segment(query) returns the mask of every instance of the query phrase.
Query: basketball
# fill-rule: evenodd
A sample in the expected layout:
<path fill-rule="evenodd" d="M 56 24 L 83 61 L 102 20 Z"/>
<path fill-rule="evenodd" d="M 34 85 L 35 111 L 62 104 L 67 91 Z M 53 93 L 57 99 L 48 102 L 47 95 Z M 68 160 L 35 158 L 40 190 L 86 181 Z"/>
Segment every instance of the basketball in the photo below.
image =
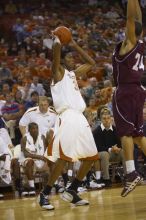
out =
<path fill-rule="evenodd" d="M 60 26 L 56 28 L 53 32 L 54 35 L 58 36 L 59 39 L 62 44 L 68 44 L 71 40 L 72 35 L 71 32 L 67 27 L 63 26 Z"/>

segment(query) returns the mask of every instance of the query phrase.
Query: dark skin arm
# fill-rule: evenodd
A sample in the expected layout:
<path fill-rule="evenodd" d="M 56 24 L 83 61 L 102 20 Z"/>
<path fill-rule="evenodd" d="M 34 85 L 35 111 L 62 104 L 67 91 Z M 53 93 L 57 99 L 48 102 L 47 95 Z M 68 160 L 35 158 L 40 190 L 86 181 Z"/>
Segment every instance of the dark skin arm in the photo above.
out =
<path fill-rule="evenodd" d="M 65 69 L 64 71 L 63 65 L 62 67 L 60 63 L 61 57 L 61 48 L 62 46 L 60 41 L 58 37 L 56 36 L 54 36 L 55 38 L 53 45 L 53 55 L 52 72 L 52 77 L 55 83 L 56 83 L 62 79 L 64 75 Z M 72 39 L 70 43 L 70 44 L 82 57 L 85 63 L 76 69 L 74 71 L 77 77 L 78 76 L 82 76 L 80 75 L 85 74 L 92 69 L 92 68 L 95 64 L 95 62 L 80 46 Z"/>
<path fill-rule="evenodd" d="M 23 152 L 25 157 L 29 157 L 29 158 L 41 160 L 45 162 L 47 162 L 47 160 L 44 156 L 33 154 L 27 151 L 26 146 L 26 139 L 27 141 L 26 137 L 23 137 L 21 140 L 21 146 L 22 152 Z"/>
<path fill-rule="evenodd" d="M 138 0 L 128 0 L 127 9 L 127 14 L 126 31 L 126 35 L 124 40 L 122 44 L 122 46 L 120 50 L 120 55 L 123 55 L 127 53 L 136 45 L 137 41 L 137 36 L 135 34 L 135 21 L 137 21 L 142 24 L 142 15 Z"/>
<path fill-rule="evenodd" d="M 53 138 L 54 132 L 51 128 L 49 132 L 47 132 L 46 137 L 46 149 L 51 143 Z"/>

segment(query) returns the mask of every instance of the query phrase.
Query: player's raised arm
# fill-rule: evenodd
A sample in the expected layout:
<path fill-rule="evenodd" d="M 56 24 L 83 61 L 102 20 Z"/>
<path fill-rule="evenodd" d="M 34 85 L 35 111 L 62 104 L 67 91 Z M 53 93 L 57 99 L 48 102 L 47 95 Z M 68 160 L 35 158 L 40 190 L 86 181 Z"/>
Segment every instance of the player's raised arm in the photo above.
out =
<path fill-rule="evenodd" d="M 126 39 L 130 41 L 133 45 L 135 45 L 137 41 L 137 37 L 139 36 L 139 31 L 137 31 L 141 28 L 142 16 L 141 11 L 138 0 L 128 0 L 127 9 L 127 15 L 126 32 Z"/>
<path fill-rule="evenodd" d="M 58 79 L 60 76 L 59 77 L 60 71 L 59 72 L 60 67 L 61 53 L 61 43 L 58 37 L 54 35 L 54 40 L 52 50 L 53 48 L 53 54 L 52 69 L 52 79 L 53 77 L 54 81 L 58 81 Z"/>
<path fill-rule="evenodd" d="M 142 23 L 142 14 L 141 9 L 139 3 L 139 1 L 137 0 L 135 0 L 135 4 L 136 12 L 135 17 L 136 21 L 138 21 L 141 25 Z"/>

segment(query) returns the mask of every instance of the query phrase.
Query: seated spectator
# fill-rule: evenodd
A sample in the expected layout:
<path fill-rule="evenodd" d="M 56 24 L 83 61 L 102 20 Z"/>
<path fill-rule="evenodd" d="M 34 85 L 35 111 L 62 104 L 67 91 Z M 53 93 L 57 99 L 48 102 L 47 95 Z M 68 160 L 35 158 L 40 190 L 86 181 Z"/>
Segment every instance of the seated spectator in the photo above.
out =
<path fill-rule="evenodd" d="M 146 8 L 146 0 L 140 0 L 140 5 L 141 3 L 142 8 Z"/>
<path fill-rule="evenodd" d="M 16 36 L 16 38 L 18 45 L 21 45 L 24 39 L 24 31 L 25 33 L 24 29 L 24 25 L 21 19 L 19 18 L 17 18 L 16 23 L 13 25 L 12 30 L 15 34 Z"/>
<path fill-rule="evenodd" d="M 47 59 L 46 58 L 45 53 L 40 53 L 39 55 L 39 59 L 38 57 L 36 63 L 38 65 L 45 65 Z"/>
<path fill-rule="evenodd" d="M 12 75 L 11 71 L 8 67 L 6 62 L 2 62 L 1 64 L 0 73 L 0 81 L 2 82 L 11 81 L 12 79 Z"/>
<path fill-rule="evenodd" d="M 11 94 L 10 92 L 6 94 L 5 97 L 6 102 L 2 108 L 1 110 L 3 118 L 5 119 L 5 121 L 10 133 L 10 136 L 13 140 L 15 137 L 15 133 L 16 121 L 15 119 L 11 119 L 11 116 L 14 114 L 19 112 L 19 107 L 18 103 L 14 102 L 14 98 L 12 92 Z"/>
<path fill-rule="evenodd" d="M 109 170 L 109 166 L 110 162 L 122 162 L 125 171 L 125 161 L 123 155 L 123 150 L 121 149 L 121 145 L 119 137 L 117 135 L 115 126 L 112 125 L 112 119 L 110 113 L 106 113 L 102 112 L 100 116 L 101 120 L 101 125 L 98 126 L 93 132 L 93 134 L 95 141 L 99 154 L 101 166 L 101 169 L 103 173 L 103 178 L 101 181 L 101 172 L 100 170 L 96 170 L 96 176 L 98 180 L 99 183 L 104 182 L 106 187 L 110 187 L 112 184 L 110 179 Z"/>
<path fill-rule="evenodd" d="M 18 128 L 18 123 L 20 119 L 24 113 L 24 108 L 22 108 L 19 104 L 14 101 L 14 97 L 12 93 L 7 93 L 9 94 L 5 95 L 6 102 L 4 106 L 2 107 L 1 112 L 2 110 L 2 115 L 5 121 L 6 127 L 8 128 L 10 135 L 11 138 L 14 145 L 15 145 L 21 142 L 20 141 L 21 136 L 20 132 Z"/>
<path fill-rule="evenodd" d="M 39 97 L 39 106 L 28 109 L 25 113 L 20 120 L 19 125 L 20 130 L 23 137 L 27 132 L 28 130 L 28 124 L 32 122 L 34 122 L 38 124 L 39 128 L 39 132 L 45 136 L 48 131 L 54 126 L 56 118 L 56 114 L 53 109 L 52 110 L 50 106 L 49 108 L 49 101 L 48 97 L 45 96 Z"/>
<path fill-rule="evenodd" d="M 48 171 L 48 166 L 49 162 L 47 158 L 44 156 L 46 149 L 45 141 L 45 137 L 39 133 L 38 125 L 35 123 L 33 122 L 28 125 L 28 133 L 22 138 L 21 143 L 21 148 L 24 155 L 25 156 L 21 158 L 21 163 L 24 169 L 26 175 L 28 179 L 28 189 L 24 189 L 24 190 L 21 195 L 25 195 L 29 193 L 29 195 L 34 195 L 36 194 L 35 190 L 34 177 L 34 171 Z"/>
<path fill-rule="evenodd" d="M 25 110 L 29 110 L 27 109 L 38 106 L 39 100 L 39 95 L 37 91 L 33 91 L 30 96 L 31 96 L 31 100 L 30 101 L 26 101 L 25 104 Z"/>
<path fill-rule="evenodd" d="M 108 12 L 104 14 L 104 17 L 108 19 L 119 19 L 120 17 L 120 16 L 117 11 L 116 12 L 114 7 L 111 7 L 109 11 Z"/>
<path fill-rule="evenodd" d="M 20 105 L 23 109 L 25 102 L 22 97 L 22 92 L 18 89 L 16 89 L 14 96 L 14 101 L 19 104 L 19 107 Z"/>
<path fill-rule="evenodd" d="M 2 87 L 0 94 L 0 100 L 5 100 L 5 95 L 9 94 L 11 91 L 11 89 L 8 83 L 4 83 L 3 82 Z"/>
<path fill-rule="evenodd" d="M 39 95 L 40 96 L 44 96 L 45 95 L 45 91 L 42 84 L 40 83 L 39 82 L 39 77 L 35 76 L 33 76 L 33 81 L 32 79 L 31 87 L 30 88 L 34 91 L 36 91 Z"/>
<path fill-rule="evenodd" d="M 28 77 L 28 79 L 24 79 L 23 82 L 23 86 L 21 87 L 19 87 L 20 92 L 21 90 L 22 95 L 22 99 L 26 101 L 30 101 L 31 99 L 31 93 L 34 91 L 31 87 L 31 81 Z M 27 73 L 28 72 L 29 75 L 29 71 L 28 71 L 24 72 Z"/>

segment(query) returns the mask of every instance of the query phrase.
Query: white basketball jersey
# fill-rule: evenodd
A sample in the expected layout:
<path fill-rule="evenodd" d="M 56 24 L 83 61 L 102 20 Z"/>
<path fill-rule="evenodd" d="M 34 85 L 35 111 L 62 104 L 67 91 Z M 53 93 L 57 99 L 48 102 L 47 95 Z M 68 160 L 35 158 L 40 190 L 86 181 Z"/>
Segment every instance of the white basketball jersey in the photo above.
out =
<path fill-rule="evenodd" d="M 64 76 L 62 80 L 53 85 L 52 83 L 51 87 L 51 91 L 53 99 L 54 106 L 57 113 L 60 113 L 66 109 L 72 109 L 83 112 L 85 110 L 86 106 L 86 105 L 81 95 L 76 79 L 75 73 L 71 71 L 65 70 Z"/>

